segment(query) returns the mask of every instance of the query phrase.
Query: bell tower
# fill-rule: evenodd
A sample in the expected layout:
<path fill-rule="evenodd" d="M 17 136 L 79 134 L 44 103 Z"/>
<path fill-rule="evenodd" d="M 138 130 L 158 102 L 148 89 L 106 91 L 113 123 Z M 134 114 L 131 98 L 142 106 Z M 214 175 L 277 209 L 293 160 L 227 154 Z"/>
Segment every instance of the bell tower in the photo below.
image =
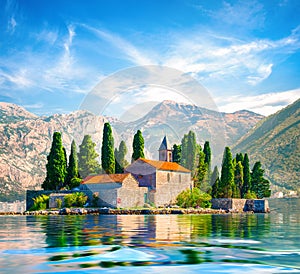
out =
<path fill-rule="evenodd" d="M 160 146 L 158 152 L 159 150 L 159 161 L 163 161 L 172 162 L 172 151 L 173 151 L 166 136 L 165 136 Z"/>

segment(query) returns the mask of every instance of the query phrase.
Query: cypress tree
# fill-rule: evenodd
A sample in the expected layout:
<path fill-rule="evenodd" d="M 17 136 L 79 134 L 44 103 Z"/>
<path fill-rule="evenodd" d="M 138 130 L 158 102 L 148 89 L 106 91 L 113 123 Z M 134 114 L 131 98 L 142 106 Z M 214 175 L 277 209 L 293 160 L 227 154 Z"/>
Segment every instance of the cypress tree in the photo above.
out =
<path fill-rule="evenodd" d="M 189 131 L 189 133 L 183 137 L 181 145 L 182 151 L 181 150 L 182 154 L 181 164 L 188 169 L 192 171 L 192 176 L 194 176 L 196 172 L 197 163 L 196 165 L 197 149 L 196 136 L 194 132 L 193 131 Z"/>
<path fill-rule="evenodd" d="M 207 163 L 205 163 L 205 154 L 202 150 L 201 146 L 199 144 L 198 147 L 198 163 L 195 175 L 196 182 L 195 183 L 195 187 L 197 187 L 201 189 L 202 191 L 207 192 L 210 190 L 211 190 L 209 183 Z"/>
<path fill-rule="evenodd" d="M 270 186 L 270 184 L 268 180 L 267 180 L 263 177 L 264 173 L 264 171 L 261 166 L 261 162 L 256 162 L 253 167 L 251 175 L 252 189 L 251 189 L 256 195 L 259 199 L 266 197 L 269 197 L 271 192 L 269 188 Z"/>
<path fill-rule="evenodd" d="M 48 161 L 46 165 L 46 170 L 47 172 L 45 181 L 43 182 L 42 187 L 45 190 L 59 190 L 63 185 L 65 180 L 66 174 L 66 161 L 64 151 L 64 149 L 62 145 L 61 133 L 59 132 L 54 132 L 53 137 L 52 145 L 50 151 L 50 152 L 47 158 Z"/>
<path fill-rule="evenodd" d="M 177 163 L 180 164 L 181 160 L 181 145 L 178 145 L 174 144 L 173 147 L 172 161 Z"/>
<path fill-rule="evenodd" d="M 243 165 L 243 184 L 242 191 L 241 195 L 243 199 L 244 198 L 248 191 L 251 190 L 251 178 L 249 162 L 248 154 L 246 153 L 245 153 L 242 165 Z"/>
<path fill-rule="evenodd" d="M 72 179 L 77 178 L 79 177 L 78 170 L 78 161 L 76 144 L 74 140 L 73 140 L 71 144 L 71 151 L 69 157 L 69 163 L 67 169 L 67 174 L 65 184 L 70 187 L 72 187 L 71 182 Z"/>
<path fill-rule="evenodd" d="M 102 144 L 101 153 L 101 157 L 102 169 L 108 174 L 114 174 L 115 172 L 115 165 L 114 146 L 114 140 L 111 127 L 109 123 L 105 123 L 104 125 L 103 134 Z"/>
<path fill-rule="evenodd" d="M 82 143 L 79 147 L 78 160 L 78 167 L 79 173 L 82 178 L 84 178 L 89 175 L 99 173 L 101 169 L 99 164 L 97 160 L 96 159 L 99 155 L 96 153 L 95 148 L 96 145 L 92 140 L 90 135 L 85 135 L 83 139 Z"/>
<path fill-rule="evenodd" d="M 184 135 L 181 142 L 181 162 L 180 162 L 182 166 L 187 167 L 187 162 L 188 146 L 187 148 L 188 142 L 188 136 L 189 135 L 185 134 Z"/>
<path fill-rule="evenodd" d="M 140 130 L 138 130 L 134 136 L 133 143 L 133 147 L 132 162 L 140 158 L 145 158 L 144 153 L 144 139 Z"/>
<path fill-rule="evenodd" d="M 219 188 L 218 190 L 219 186 L 219 173 L 218 168 L 219 167 L 215 166 L 213 171 L 211 177 L 210 183 L 212 187 L 212 198 L 216 198 L 220 197 L 218 195 Z"/>
<path fill-rule="evenodd" d="M 205 163 L 207 164 L 208 172 L 209 174 L 211 171 L 211 150 L 210 145 L 208 141 L 207 140 L 204 144 L 203 153 L 204 151 L 205 157 Z"/>
<path fill-rule="evenodd" d="M 235 186 L 234 191 L 236 192 L 234 196 L 236 196 L 233 198 L 241 198 L 244 181 L 243 168 L 242 163 L 239 161 L 238 161 L 235 166 L 234 175 L 234 184 Z"/>
<path fill-rule="evenodd" d="M 124 169 L 128 164 L 128 163 L 125 158 L 127 153 L 127 148 L 125 142 L 122 140 L 119 145 L 119 149 L 116 148 L 115 151 L 115 165 L 116 173 L 124 173 Z"/>
<path fill-rule="evenodd" d="M 242 153 L 238 153 L 237 152 L 236 156 L 235 160 L 236 158 L 236 163 L 240 162 L 243 163 L 244 157 Z"/>
<path fill-rule="evenodd" d="M 232 196 L 232 190 L 234 183 L 234 169 L 232 161 L 232 155 L 229 147 L 226 147 L 224 151 L 222 166 L 220 183 L 219 187 L 219 191 L 220 197 L 227 198 L 231 198 Z"/>

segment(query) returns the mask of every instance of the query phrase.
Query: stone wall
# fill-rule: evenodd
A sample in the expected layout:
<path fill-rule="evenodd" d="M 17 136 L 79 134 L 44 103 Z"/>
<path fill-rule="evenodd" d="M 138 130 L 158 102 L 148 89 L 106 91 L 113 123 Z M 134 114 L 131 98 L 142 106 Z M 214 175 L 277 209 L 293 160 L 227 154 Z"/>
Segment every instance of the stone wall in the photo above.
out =
<path fill-rule="evenodd" d="M 157 179 L 156 185 L 156 189 L 154 201 L 153 201 L 156 206 L 162 206 L 171 204 L 175 202 L 178 194 L 187 189 L 190 189 L 192 185 L 190 173 L 182 173 L 169 171 L 165 171 L 159 170 L 156 175 Z"/>
<path fill-rule="evenodd" d="M 155 189 L 156 185 L 156 169 L 147 163 L 143 162 L 145 161 L 138 160 L 137 161 L 133 163 L 125 169 L 125 173 L 131 173 L 138 182 L 140 187 L 148 187 L 154 189 Z"/>
<path fill-rule="evenodd" d="M 256 213 L 262 213 L 269 212 L 269 207 L 268 200 L 262 199 L 243 199 L 223 198 L 220 198 L 216 199 L 212 199 L 212 208 L 215 209 L 221 209 L 233 212 L 243 212 L 252 211 Z"/>

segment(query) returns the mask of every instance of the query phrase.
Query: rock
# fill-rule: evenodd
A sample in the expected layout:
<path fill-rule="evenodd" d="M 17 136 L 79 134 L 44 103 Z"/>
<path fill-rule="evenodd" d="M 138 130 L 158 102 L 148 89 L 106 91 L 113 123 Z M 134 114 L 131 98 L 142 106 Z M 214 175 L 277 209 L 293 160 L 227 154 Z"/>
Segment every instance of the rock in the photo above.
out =
<path fill-rule="evenodd" d="M 59 215 L 70 215 L 71 213 L 71 209 L 67 208 L 62 208 L 61 210 L 60 208 Z"/>

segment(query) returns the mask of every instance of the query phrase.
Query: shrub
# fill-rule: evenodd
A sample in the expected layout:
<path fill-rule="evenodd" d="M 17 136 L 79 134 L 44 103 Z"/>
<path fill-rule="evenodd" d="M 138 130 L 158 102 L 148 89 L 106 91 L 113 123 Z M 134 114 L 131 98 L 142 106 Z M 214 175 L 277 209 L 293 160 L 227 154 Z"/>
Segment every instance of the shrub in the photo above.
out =
<path fill-rule="evenodd" d="M 198 187 L 197 189 L 196 187 L 191 190 L 186 190 L 182 192 L 177 196 L 177 200 L 176 204 L 181 207 L 185 208 L 192 207 L 196 208 L 197 207 L 207 208 L 211 207 L 210 199 L 211 201 L 212 197 L 208 193 L 201 191 Z"/>
<path fill-rule="evenodd" d="M 248 190 L 248 192 L 246 193 L 244 198 L 247 199 L 257 199 L 257 197 L 255 193 L 255 192 Z"/>
<path fill-rule="evenodd" d="M 79 186 L 82 180 L 83 179 L 77 178 L 72 178 L 70 184 L 70 189 L 71 189 L 75 188 Z"/>
<path fill-rule="evenodd" d="M 83 207 L 86 202 L 88 198 L 84 193 L 80 192 L 76 192 L 76 193 L 69 194 L 65 196 L 64 201 L 65 207 Z"/>
<path fill-rule="evenodd" d="M 57 198 L 56 200 L 57 208 L 62 208 L 62 203 L 63 203 L 61 199 Z"/>
<path fill-rule="evenodd" d="M 34 205 L 29 209 L 32 210 L 44 210 L 48 208 L 49 208 L 49 196 L 43 194 L 39 196 L 38 196 L 34 198 L 33 197 Z"/>

